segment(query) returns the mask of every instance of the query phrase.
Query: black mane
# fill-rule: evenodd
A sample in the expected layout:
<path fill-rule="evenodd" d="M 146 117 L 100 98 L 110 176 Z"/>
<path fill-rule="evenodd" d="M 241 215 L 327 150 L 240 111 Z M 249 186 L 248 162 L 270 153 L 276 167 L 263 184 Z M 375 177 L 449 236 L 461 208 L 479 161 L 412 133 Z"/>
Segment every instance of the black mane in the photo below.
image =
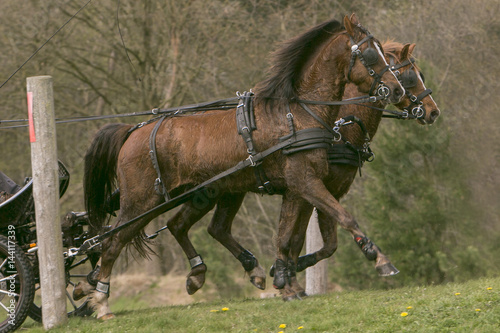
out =
<path fill-rule="evenodd" d="M 299 82 L 303 67 L 309 58 L 323 42 L 344 29 L 341 23 L 336 20 L 330 20 L 314 27 L 308 31 L 284 43 L 282 47 L 272 54 L 273 63 L 268 73 L 268 78 L 257 85 L 255 91 L 257 99 L 273 101 L 269 99 L 291 99 L 297 96 L 297 86 Z"/>

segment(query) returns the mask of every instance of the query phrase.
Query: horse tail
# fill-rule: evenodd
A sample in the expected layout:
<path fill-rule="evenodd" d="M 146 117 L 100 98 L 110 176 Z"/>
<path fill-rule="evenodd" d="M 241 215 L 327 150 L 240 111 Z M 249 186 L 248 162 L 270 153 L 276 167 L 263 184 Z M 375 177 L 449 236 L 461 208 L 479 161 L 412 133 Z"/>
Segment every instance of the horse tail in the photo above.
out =
<path fill-rule="evenodd" d="M 117 176 L 116 171 L 118 156 L 122 146 L 128 137 L 132 125 L 124 124 L 110 124 L 101 128 L 95 135 L 91 144 L 86 153 L 84 160 L 84 178 L 83 182 L 85 206 L 89 219 L 90 224 L 95 231 L 98 231 L 110 217 L 109 214 L 108 203 L 112 194 L 116 189 Z"/>

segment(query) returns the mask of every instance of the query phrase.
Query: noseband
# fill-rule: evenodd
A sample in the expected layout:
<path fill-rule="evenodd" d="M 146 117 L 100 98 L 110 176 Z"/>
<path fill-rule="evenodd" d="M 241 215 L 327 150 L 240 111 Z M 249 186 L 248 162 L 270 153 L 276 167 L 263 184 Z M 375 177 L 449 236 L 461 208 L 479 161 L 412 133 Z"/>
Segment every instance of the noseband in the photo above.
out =
<path fill-rule="evenodd" d="M 410 91 L 410 88 L 416 87 L 418 80 L 418 74 L 413 70 L 415 61 L 413 58 L 407 59 L 401 63 L 395 64 L 395 59 L 392 57 L 390 57 L 390 66 L 405 89 L 405 93 L 410 101 L 410 105 L 402 109 L 404 110 L 418 119 L 425 117 L 426 113 L 425 107 L 423 105 L 422 99 L 431 94 L 432 90 L 429 88 L 426 89 L 421 93 L 417 96 L 413 95 Z M 401 73 L 398 70 L 402 68 L 411 64 L 411 68 Z"/>
<path fill-rule="evenodd" d="M 360 61 L 368 71 L 369 75 L 373 77 L 373 81 L 368 95 L 374 95 L 374 91 L 379 96 L 385 97 L 384 99 L 388 97 L 390 93 L 390 89 L 383 83 L 382 78 L 383 74 L 388 70 L 389 70 L 389 66 L 387 66 L 379 73 L 375 72 L 371 67 L 373 65 L 377 63 L 379 55 L 377 51 L 373 47 L 369 47 L 362 52 L 359 47 L 364 43 L 368 42 L 374 38 L 369 32 L 369 31 L 360 25 L 357 26 L 367 35 L 361 40 L 357 43 L 354 42 L 353 37 L 349 35 L 351 43 L 351 56 L 347 79 L 350 80 L 351 72 L 357 57 Z M 378 85 L 376 88 L 376 83 Z"/>

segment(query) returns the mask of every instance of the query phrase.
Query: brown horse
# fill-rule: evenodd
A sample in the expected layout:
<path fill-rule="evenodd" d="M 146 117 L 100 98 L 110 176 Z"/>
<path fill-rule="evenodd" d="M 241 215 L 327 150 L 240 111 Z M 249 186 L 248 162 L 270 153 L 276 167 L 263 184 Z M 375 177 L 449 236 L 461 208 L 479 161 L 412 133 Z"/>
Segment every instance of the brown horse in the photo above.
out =
<path fill-rule="evenodd" d="M 231 235 L 232 221 L 242 202 L 245 194 L 231 194 L 222 195 L 207 201 L 203 207 L 194 207 L 194 203 L 187 203 L 168 223 L 169 229 L 184 249 L 193 266 L 187 280 L 187 291 L 191 294 L 197 291 L 204 283 L 206 267 L 201 260 L 191 260 L 200 257 L 186 236 L 192 225 L 217 204 L 215 212 L 208 229 L 209 233 L 230 251 L 242 264 L 252 283 L 261 289 L 265 287 L 265 273 L 255 257 L 238 243 Z M 298 267 L 278 260 L 279 271 L 275 275 L 274 285 L 280 289 L 286 299 L 304 295 L 303 289 L 296 283 L 295 270 L 300 271 L 332 255 L 336 248 L 336 223 L 330 223 L 320 211 L 320 225 L 325 245 L 318 252 L 297 258 L 302 247 L 304 231 L 298 228 L 306 228 L 313 207 L 306 201 L 300 199 L 292 200 L 286 193 L 283 198 L 280 226 L 279 245 L 297 263 Z M 426 88 L 411 54 L 415 45 L 387 42 L 383 45 L 387 59 L 398 71 L 406 91 L 406 97 L 395 106 L 415 117 L 422 124 L 432 124 L 439 115 L 440 111 Z M 370 241 L 361 231 L 356 222 L 342 207 L 338 205 L 339 222 L 341 227 L 349 231 L 367 258 L 376 262 L 376 268 L 380 275 L 384 276 L 397 274 L 397 270 L 375 244 Z M 326 186 L 337 200 L 347 193 L 356 175 L 358 161 L 342 161 L 332 160 Z M 346 105 L 341 107 L 339 117 L 345 117 L 351 115 L 358 117 L 367 129 L 368 138 L 374 137 L 383 113 L 360 105 Z M 367 137 L 356 124 L 341 130 L 343 138 L 355 147 L 362 147 L 366 142 Z M 348 83 L 343 99 L 355 97 L 360 94 L 356 86 Z M 291 276 L 290 281 L 285 281 L 285 276 Z M 384 107 L 383 103 L 379 103 L 376 107 Z"/>
<path fill-rule="evenodd" d="M 348 79 L 363 93 L 372 92 L 377 83 L 389 102 L 396 103 L 402 97 L 404 90 L 384 59 L 379 42 L 365 30 L 354 16 L 344 18 L 344 29 L 338 21 L 332 20 L 319 25 L 290 41 L 279 51 L 269 79 L 257 86 L 254 103 L 256 129 L 253 133 L 253 141 L 256 151 L 263 152 L 279 143 L 279 139 L 290 133 L 290 120 L 286 116 L 289 107 L 294 116 L 293 127 L 297 133 L 306 129 L 321 128 L 323 123 L 331 130 L 338 115 L 338 107 L 319 105 L 312 106 L 311 114 L 296 102 L 300 100 L 337 101 L 341 99 Z M 84 188 L 86 205 L 92 225 L 98 229 L 106 220 L 105 198 L 114 190 L 116 178 L 120 189 L 120 210 L 116 227 L 162 204 L 166 198 L 156 192 L 154 186 L 157 175 L 149 154 L 149 140 L 155 126 L 152 122 L 129 133 L 131 126 L 124 124 L 108 125 L 98 132 L 86 154 Z M 164 185 L 170 196 L 174 197 L 233 167 L 240 162 L 248 159 L 247 147 L 237 132 L 234 111 L 216 111 L 187 116 L 170 117 L 157 128 L 156 144 L 159 148 L 157 154 Z M 302 198 L 323 212 L 330 220 L 335 221 L 337 200 L 329 193 L 323 181 L 328 175 L 327 149 L 312 149 L 289 155 L 277 152 L 269 155 L 261 164 L 278 194 Z M 103 319 L 113 318 L 108 303 L 110 274 L 114 263 L 124 246 L 131 242 L 141 249 L 143 229 L 161 211 L 155 211 L 102 242 L 101 267 L 96 277 L 97 285 L 91 295 L 91 301 L 97 311 L 97 317 Z M 208 185 L 212 193 L 244 193 L 257 190 L 252 168 L 246 168 Z"/>
<path fill-rule="evenodd" d="M 433 124 L 441 112 L 430 95 L 430 90 L 425 87 L 421 74 L 411 55 L 416 44 L 408 44 L 404 45 L 393 42 L 383 43 L 388 60 L 398 72 L 406 92 L 406 98 L 395 105 L 400 109 L 415 115 L 420 115 L 417 119 L 420 124 Z M 297 258 L 296 265 L 292 262 L 288 263 L 282 261 L 275 263 L 282 267 L 281 271 L 276 271 L 274 275 L 274 285 L 283 286 L 282 294 L 284 298 L 289 297 L 304 296 L 305 292 L 296 281 L 295 272 L 303 270 L 332 255 L 337 247 L 337 226 L 324 213 L 318 210 L 318 221 L 324 243 L 323 247 L 316 252 L 298 258 L 304 242 L 304 233 L 300 231 L 289 237 L 290 243 L 277 245 L 285 247 L 289 250 L 289 258 Z M 399 272 L 379 249 L 360 229 L 356 221 L 339 203 L 337 209 L 338 218 L 336 222 L 344 229 L 349 231 L 367 259 L 375 261 L 375 266 L 380 276 L 390 276 Z M 366 128 L 368 136 L 362 130 L 360 126 L 354 125 L 341 131 L 344 142 L 349 142 L 361 152 L 367 138 L 373 138 L 378 128 L 382 115 L 381 111 L 372 110 L 360 105 L 347 105 L 341 107 L 339 114 L 340 118 L 352 115 L 358 117 Z M 355 177 L 360 166 L 341 158 L 330 160 L 330 169 L 325 184 L 333 196 L 338 200 L 347 193 Z M 313 208 L 309 203 L 297 197 L 290 199 L 285 195 L 283 199 L 280 219 L 280 223 L 286 226 L 287 230 L 292 229 L 306 228 Z M 344 95 L 344 99 L 355 97 L 360 94 L 353 85 L 347 85 Z M 286 238 L 278 234 L 279 242 Z"/>

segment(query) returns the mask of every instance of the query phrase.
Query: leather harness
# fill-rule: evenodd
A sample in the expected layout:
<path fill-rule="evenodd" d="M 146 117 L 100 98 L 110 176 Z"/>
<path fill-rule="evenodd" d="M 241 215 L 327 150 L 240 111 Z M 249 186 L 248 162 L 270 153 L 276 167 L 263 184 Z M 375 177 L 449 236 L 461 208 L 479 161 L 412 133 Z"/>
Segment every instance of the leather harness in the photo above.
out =
<path fill-rule="evenodd" d="M 239 104 L 236 109 L 236 120 L 237 130 L 246 144 L 248 156 L 246 162 L 241 162 L 236 166 L 204 183 L 213 182 L 248 166 L 253 166 L 257 187 L 260 193 L 274 194 L 274 190 L 263 169 L 262 162 L 264 157 L 281 149 L 284 155 L 288 155 L 305 150 L 318 149 L 327 149 L 329 164 L 345 164 L 358 167 L 361 174 L 361 168 L 364 162 L 373 160 L 374 155 L 369 146 L 369 136 L 362 121 L 358 117 L 350 116 L 343 118 L 336 122 L 336 127 L 331 129 L 320 119 L 315 119 L 324 126 L 320 128 L 310 128 L 296 131 L 293 122 L 293 115 L 288 104 L 287 120 L 289 124 L 290 134 L 279 138 L 279 144 L 270 148 L 264 152 L 258 153 L 255 148 L 252 136 L 252 132 L 257 129 L 255 119 L 253 104 L 253 92 L 238 93 Z M 129 133 L 151 122 L 157 121 L 150 135 L 149 142 L 149 154 L 157 175 L 154 186 L 156 192 L 164 197 L 166 202 L 170 201 L 170 197 L 163 180 L 157 156 L 156 143 L 156 135 L 163 121 L 172 115 L 166 115 L 149 120 L 147 123 L 142 123 L 131 129 Z M 336 141 L 341 141 L 341 136 L 339 132 L 340 126 L 357 123 L 365 136 L 365 143 L 363 147 L 357 147 L 348 142 L 332 144 Z M 303 102 L 299 104 L 310 114 L 315 115 Z"/>

